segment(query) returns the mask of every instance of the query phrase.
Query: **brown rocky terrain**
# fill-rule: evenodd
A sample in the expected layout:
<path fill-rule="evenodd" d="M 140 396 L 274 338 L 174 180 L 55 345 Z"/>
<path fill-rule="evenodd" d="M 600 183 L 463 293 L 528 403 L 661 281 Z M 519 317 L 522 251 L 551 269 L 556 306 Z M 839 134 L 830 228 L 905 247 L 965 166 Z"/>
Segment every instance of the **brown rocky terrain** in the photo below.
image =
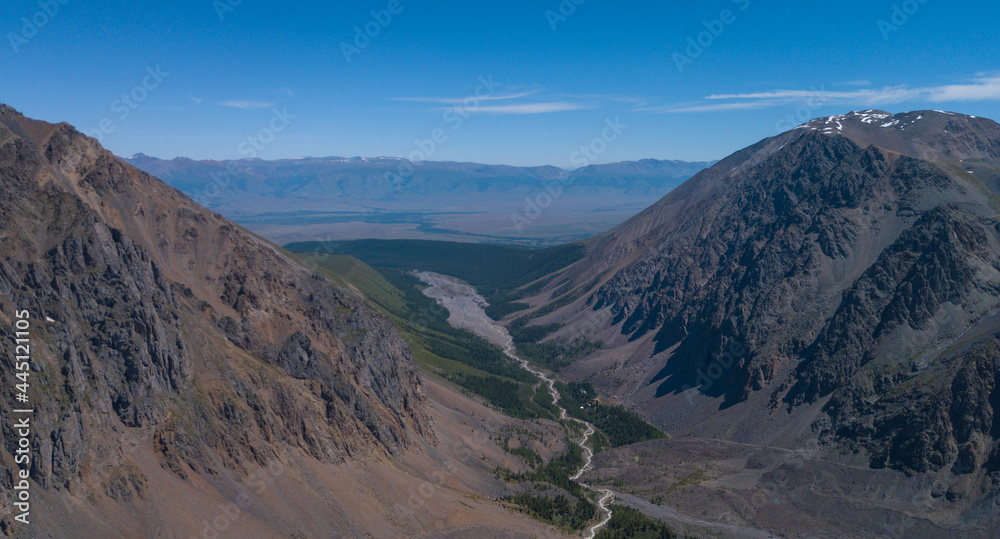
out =
<path fill-rule="evenodd" d="M 30 469 L 34 500 L 31 527 L 14 523 L 11 491 L 18 468 L 13 457 L 17 441 L 12 421 L 3 420 L 1 531 L 16 536 L 302 537 L 406 536 L 483 526 L 542 536 L 544 527 L 488 501 L 504 489 L 491 471 L 507 459 L 484 429 L 484 418 L 502 426 L 505 419 L 433 382 L 433 399 L 426 396 L 406 345 L 390 321 L 366 308 L 361 298 L 308 271 L 273 246 L 199 206 L 174 189 L 123 162 L 68 125 L 32 121 L 6 106 L 0 108 L 0 341 L 13 343 L 14 310 L 30 311 L 32 352 L 30 402 L 34 409 Z M 14 358 L 4 353 L 1 400 L 13 403 Z"/>
<path fill-rule="evenodd" d="M 940 511 L 927 491 L 934 480 L 917 481 L 891 470 L 877 470 L 813 458 L 803 451 L 691 438 L 680 438 L 642 443 L 601 453 L 596 462 L 598 469 L 590 479 L 617 489 L 622 500 L 681 530 L 699 536 L 740 537 L 892 538 L 955 537 L 987 538 L 995 536 L 994 531 L 977 525 L 970 525 L 950 511 Z M 979 508 L 982 513 L 996 512 L 994 505 Z"/>
<path fill-rule="evenodd" d="M 978 525 L 997 525 L 994 501 L 1000 493 L 997 370 L 998 311 L 1000 307 L 1000 125 L 990 120 L 934 111 L 899 114 L 865 111 L 816 120 L 742 150 L 688 181 L 646 211 L 588 244 L 589 256 L 557 275 L 530 304 L 541 305 L 559 289 L 565 306 L 535 322 L 564 324 L 549 338 L 571 340 L 581 335 L 604 342 L 604 349 L 574 363 L 566 375 L 594 380 L 611 398 L 630 404 L 673 433 L 806 450 L 813 458 L 894 471 L 918 481 L 937 512 L 961 515 Z"/>

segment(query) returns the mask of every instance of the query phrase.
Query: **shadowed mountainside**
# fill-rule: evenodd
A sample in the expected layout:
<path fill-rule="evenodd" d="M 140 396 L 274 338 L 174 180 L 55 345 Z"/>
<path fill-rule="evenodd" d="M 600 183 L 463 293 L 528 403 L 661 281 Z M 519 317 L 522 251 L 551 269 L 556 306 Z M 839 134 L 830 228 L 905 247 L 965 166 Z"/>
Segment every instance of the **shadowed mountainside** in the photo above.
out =
<path fill-rule="evenodd" d="M 936 477 L 923 493 L 929 501 L 981 516 L 1000 491 L 1000 393 L 997 389 L 1000 294 L 1000 125 L 986 119 L 934 111 L 895 114 L 865 111 L 815 120 L 732 155 L 683 184 L 647 210 L 589 244 L 588 255 L 545 285 L 539 297 L 548 298 L 558 289 L 564 306 L 538 318 L 537 324 L 563 324 L 548 338 L 569 340 L 583 334 L 603 341 L 606 348 L 578 362 L 568 371 L 645 410 L 646 415 L 672 431 L 795 448 L 810 447 L 836 460 Z"/>

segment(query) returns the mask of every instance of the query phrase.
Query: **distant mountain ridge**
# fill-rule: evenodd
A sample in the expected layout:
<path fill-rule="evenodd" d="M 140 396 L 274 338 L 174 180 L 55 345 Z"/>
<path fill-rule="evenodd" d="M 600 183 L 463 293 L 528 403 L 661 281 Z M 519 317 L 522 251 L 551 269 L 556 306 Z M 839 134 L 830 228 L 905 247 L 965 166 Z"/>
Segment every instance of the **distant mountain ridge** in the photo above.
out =
<path fill-rule="evenodd" d="M 681 177 L 688 175 L 692 176 L 700 171 L 713 165 L 717 161 L 699 162 L 693 162 L 674 160 L 643 159 L 636 161 L 627 161 L 595 165 L 590 165 L 573 170 L 570 174 L 575 178 L 594 177 L 606 177 L 610 175 Z"/>
<path fill-rule="evenodd" d="M 204 205 L 276 241 L 372 238 L 425 238 L 518 243 L 561 243 L 602 232 L 638 212 L 711 163 L 648 160 L 588 166 L 571 172 L 552 166 L 526 167 L 450 162 L 412 162 L 396 158 L 332 157 L 266 160 L 198 161 L 185 158 L 162 160 L 139 154 L 125 159 L 131 164 L 162 179 Z M 533 212 L 531 204 L 539 196 L 544 208 L 525 231 L 511 216 Z M 546 189 L 557 184 L 559 196 L 545 205 Z"/>
<path fill-rule="evenodd" d="M 521 188 L 544 188 L 546 182 L 558 180 L 571 187 L 616 187 L 624 179 L 630 182 L 626 189 L 640 190 L 658 187 L 662 184 L 688 178 L 713 163 L 647 159 L 639 161 L 593 165 L 570 171 L 551 166 L 525 167 L 458 162 L 416 162 L 390 157 L 309 157 L 273 160 L 250 159 L 236 160 L 194 160 L 182 157 L 164 160 L 141 154 L 123 158 L 138 168 L 156 175 L 186 193 L 205 196 L 204 189 L 227 176 L 233 179 L 224 189 L 240 190 L 277 198 L 292 198 L 306 194 L 324 194 L 319 186 L 332 196 L 350 195 L 359 200 L 377 200 L 396 197 L 400 194 L 438 196 L 456 192 L 501 192 Z M 217 202 L 205 197 L 209 207 Z"/>

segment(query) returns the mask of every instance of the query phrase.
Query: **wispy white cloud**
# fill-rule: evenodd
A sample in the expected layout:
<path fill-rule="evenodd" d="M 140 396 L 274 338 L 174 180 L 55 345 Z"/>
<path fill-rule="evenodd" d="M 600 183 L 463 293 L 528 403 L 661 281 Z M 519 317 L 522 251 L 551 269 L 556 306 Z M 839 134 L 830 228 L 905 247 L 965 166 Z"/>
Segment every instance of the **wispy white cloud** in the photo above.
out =
<path fill-rule="evenodd" d="M 973 84 L 960 84 L 943 86 L 931 89 L 929 99 L 935 102 L 960 101 L 972 101 L 995 100 L 1000 99 L 1000 75 L 991 77 L 979 79 L 977 83 Z"/>
<path fill-rule="evenodd" d="M 481 96 L 451 97 L 394 97 L 393 101 L 420 103 L 427 103 L 445 106 L 432 109 L 438 111 L 446 111 L 461 108 L 466 112 L 499 115 L 522 115 L 543 114 L 596 108 L 596 100 L 591 96 L 571 96 L 549 93 L 537 87 L 525 90 L 519 89 Z M 606 96 L 603 100 L 610 101 Z"/>
<path fill-rule="evenodd" d="M 232 100 L 216 103 L 219 105 L 225 107 L 243 109 L 253 109 L 270 108 L 276 105 L 272 102 L 267 102 L 244 100 Z"/>
<path fill-rule="evenodd" d="M 606 102 L 633 105 L 638 107 L 647 105 L 651 100 L 647 97 L 626 95 L 606 94 L 566 94 L 560 96 L 571 99 L 589 100 L 598 103 Z"/>
<path fill-rule="evenodd" d="M 204 100 L 200 98 L 192 96 L 190 96 L 190 98 L 195 106 L 200 105 Z"/>
<path fill-rule="evenodd" d="M 892 105 L 912 101 L 920 101 L 937 103 L 1000 100 L 1000 75 L 981 75 L 967 83 L 925 87 L 893 86 L 842 91 L 778 89 L 764 92 L 717 94 L 706 96 L 703 103 L 645 108 L 646 111 L 681 113 L 757 109 L 813 100 L 826 104 L 854 104 L 866 106 L 877 106 Z"/>
<path fill-rule="evenodd" d="M 771 106 L 771 104 L 763 101 L 755 102 L 715 103 L 714 104 L 675 106 L 651 107 L 638 110 L 647 112 L 678 113 L 711 112 L 721 111 L 742 110 L 759 109 Z"/>
<path fill-rule="evenodd" d="M 478 107 L 475 111 L 484 113 L 493 114 L 524 115 L 527 114 L 540 114 L 580 110 L 588 108 L 587 106 L 579 103 L 563 102 L 546 102 L 542 103 L 529 103 L 504 105 L 482 106 Z"/>
<path fill-rule="evenodd" d="M 707 100 L 731 100 L 735 99 L 752 100 L 765 104 L 772 101 L 778 104 L 807 99 L 818 99 L 825 102 L 842 101 L 850 101 L 861 102 L 867 105 L 892 104 L 919 98 L 927 90 L 915 89 L 910 89 L 903 87 L 888 87 L 880 89 L 867 89 L 852 91 L 835 91 L 779 90 L 757 93 L 733 94 L 719 94 L 707 96 Z"/>
<path fill-rule="evenodd" d="M 451 104 L 460 104 L 473 96 L 466 96 L 464 97 L 401 97 L 391 98 L 395 101 L 402 101 L 424 103 Z M 482 96 L 483 97 L 476 96 L 474 97 L 480 101 L 510 100 L 522 98 L 537 94 L 540 90 L 532 90 L 513 93 L 505 93 Z"/>

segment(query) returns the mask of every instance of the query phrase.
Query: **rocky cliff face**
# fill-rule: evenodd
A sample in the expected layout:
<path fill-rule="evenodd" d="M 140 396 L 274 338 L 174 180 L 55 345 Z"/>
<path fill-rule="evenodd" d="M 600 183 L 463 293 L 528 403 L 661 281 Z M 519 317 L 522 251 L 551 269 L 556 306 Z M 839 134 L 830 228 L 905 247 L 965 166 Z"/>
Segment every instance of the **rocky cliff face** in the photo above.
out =
<path fill-rule="evenodd" d="M 270 245 L 200 207 L 160 181 L 127 165 L 69 126 L 33 121 L 2 105 L 0 121 L 0 341 L 12 343 L 14 309 L 31 312 L 33 352 L 31 398 L 35 410 L 31 478 L 49 492 L 93 500 L 109 497 L 123 503 L 150 486 L 132 472 L 127 438 L 134 434 L 150 437 L 161 464 L 178 476 L 239 474 L 251 465 L 264 465 L 289 451 L 303 452 L 323 462 L 397 453 L 428 432 L 422 392 L 405 344 L 387 319 L 368 310 L 357 298 L 308 271 Z M 3 423 L 4 492 L 10 492 L 15 438 L 9 421 Z M 0 399 L 13 403 L 12 383 L 0 384 Z M 4 374 L 14 372 L 13 357 L 2 356 Z"/>
<path fill-rule="evenodd" d="M 817 120 L 743 150 L 693 178 L 648 210 L 592 243 L 590 256 L 554 282 L 590 283 L 595 274 L 607 276 L 578 301 L 542 320 L 568 323 L 559 335 L 607 324 L 619 334 L 608 339 L 609 349 L 587 360 L 608 391 L 625 395 L 663 423 L 695 433 L 796 444 L 812 440 L 860 454 L 873 466 L 916 472 L 950 471 L 975 475 L 989 493 L 1000 483 L 996 467 L 1000 431 L 993 419 L 1000 393 L 996 389 L 996 314 L 1000 307 L 1000 221 L 997 214 L 1000 179 L 1000 125 L 984 119 L 931 111 L 893 115 L 873 110 Z M 692 412 L 691 391 L 702 394 L 701 409 Z"/>

